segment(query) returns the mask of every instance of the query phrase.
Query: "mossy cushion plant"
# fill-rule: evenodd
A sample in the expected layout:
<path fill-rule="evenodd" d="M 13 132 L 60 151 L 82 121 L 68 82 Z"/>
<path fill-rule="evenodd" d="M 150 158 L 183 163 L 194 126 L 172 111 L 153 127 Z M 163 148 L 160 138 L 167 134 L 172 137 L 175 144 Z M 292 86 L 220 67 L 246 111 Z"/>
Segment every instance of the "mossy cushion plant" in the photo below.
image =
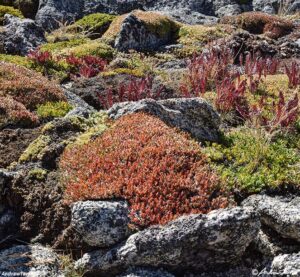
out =
<path fill-rule="evenodd" d="M 96 13 L 94 14 L 88 15 L 79 20 L 69 27 L 70 30 L 74 29 L 78 31 L 80 31 L 87 32 L 87 36 L 91 38 L 97 38 L 101 37 L 103 33 L 107 30 L 111 23 L 115 18 L 117 16 L 106 14 L 100 13 Z"/>
<path fill-rule="evenodd" d="M 14 7 L 0 5 L 0 25 L 3 25 L 4 21 L 4 16 L 5 14 L 9 14 L 17 17 L 23 18 L 22 12 L 17 9 L 13 8 Z"/>
<path fill-rule="evenodd" d="M 256 193 L 265 189 L 276 188 L 286 185 L 300 186 L 300 173 L 299 166 L 300 160 L 299 149 L 291 147 L 287 139 L 281 138 L 271 140 L 266 133 L 258 129 L 254 130 L 243 128 L 244 129 L 232 131 L 227 137 L 224 144 L 213 144 L 206 148 L 205 151 L 211 162 L 222 177 L 225 184 L 231 188 L 235 188 L 246 193 Z"/>
<path fill-rule="evenodd" d="M 62 56 L 60 55 L 66 56 L 72 54 L 77 57 L 90 56 L 95 56 L 106 59 L 110 60 L 113 56 L 113 48 L 110 46 L 104 43 L 100 40 L 92 40 L 85 38 L 80 38 L 78 39 L 74 39 L 72 40 L 53 43 L 48 43 L 43 45 L 40 49 L 42 51 L 46 51 L 50 52 L 53 56 Z"/>
<path fill-rule="evenodd" d="M 60 101 L 56 102 L 48 102 L 42 105 L 39 105 L 36 112 L 40 119 L 41 118 L 47 119 L 50 118 L 62 117 L 65 116 L 73 107 L 67 102 L 63 101 Z"/>

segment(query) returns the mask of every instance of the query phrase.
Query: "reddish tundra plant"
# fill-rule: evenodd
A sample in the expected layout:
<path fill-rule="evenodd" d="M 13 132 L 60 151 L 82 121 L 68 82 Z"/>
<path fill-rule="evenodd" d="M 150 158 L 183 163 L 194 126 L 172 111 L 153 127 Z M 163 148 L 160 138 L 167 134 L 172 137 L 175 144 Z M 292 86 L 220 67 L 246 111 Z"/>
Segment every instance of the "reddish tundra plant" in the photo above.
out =
<path fill-rule="evenodd" d="M 79 146 L 72 146 L 65 151 L 61 159 L 60 167 L 65 183 L 65 199 L 69 202 L 92 199 L 126 199 L 130 205 L 132 222 L 141 227 L 146 227 L 153 224 L 164 224 L 182 215 L 194 213 L 207 213 L 214 209 L 223 208 L 229 204 L 229 197 L 220 189 L 218 179 L 208 166 L 205 156 L 201 153 L 198 144 L 190 140 L 189 136 L 169 127 L 158 119 L 144 114 L 135 114 L 123 117 L 116 122 L 114 126 L 100 137 L 88 144 Z"/>
<path fill-rule="evenodd" d="M 66 100 L 64 94 L 60 87 L 54 82 L 49 81 L 46 77 L 44 77 L 39 73 L 32 70 L 27 69 L 24 67 L 11 64 L 7 63 L 0 63 L 0 96 L 8 96 L 16 101 L 21 103 L 30 111 L 34 110 L 37 106 L 46 102 L 53 102 Z"/>
<path fill-rule="evenodd" d="M 37 123 L 38 123 L 38 117 L 33 114 L 29 111 L 28 111 L 24 105 L 19 102 L 16 101 L 10 97 L 1 97 L 0 95 L 0 129 L 3 125 L 10 124 L 17 124 L 25 127 L 27 126 L 31 126 Z"/>
<path fill-rule="evenodd" d="M 104 95 L 99 94 L 100 102 L 104 108 L 109 109 L 113 104 L 118 103 L 129 101 L 137 101 L 148 98 L 157 100 L 161 99 L 163 88 L 162 84 L 159 88 L 154 88 L 153 83 L 153 77 L 149 75 L 147 77 L 139 79 L 135 78 L 131 78 L 130 82 L 126 82 L 120 83 L 116 92 L 111 88 L 106 91 Z"/>
<path fill-rule="evenodd" d="M 77 57 L 71 54 L 72 55 L 54 57 L 50 52 L 46 51 L 35 50 L 31 52 L 28 56 L 36 65 L 36 66 L 40 66 L 44 68 L 44 74 L 48 76 L 48 70 L 52 68 L 59 68 L 59 64 L 65 63 L 67 66 L 65 69 L 70 77 L 78 77 L 91 78 L 96 76 L 105 69 L 106 65 L 107 65 L 107 61 L 101 58 L 94 56 L 89 56 Z"/>
<path fill-rule="evenodd" d="M 273 101 L 271 106 L 265 94 L 259 97 L 259 87 L 267 76 L 277 74 L 280 64 L 279 60 L 272 58 L 262 58 L 255 55 L 248 55 L 244 58 L 240 58 L 240 65 L 244 68 L 243 72 L 235 67 L 232 61 L 236 60 L 229 51 L 225 50 L 221 52 L 213 48 L 209 51 L 201 54 L 192 58 L 188 67 L 188 72 L 185 78 L 185 82 L 181 86 L 181 92 L 184 97 L 191 97 L 204 96 L 207 92 L 216 91 L 213 97 L 214 105 L 220 113 L 228 113 L 233 112 L 237 114 L 237 117 L 244 119 L 256 127 L 264 127 L 270 132 L 282 127 L 287 127 L 294 124 L 299 113 L 299 98 L 297 92 L 288 100 L 283 92 L 278 91 L 278 98 Z M 297 88 L 300 83 L 300 67 L 295 61 L 289 66 L 285 65 L 285 70 L 289 80 L 289 88 Z M 252 101 L 256 98 L 256 102 Z"/>

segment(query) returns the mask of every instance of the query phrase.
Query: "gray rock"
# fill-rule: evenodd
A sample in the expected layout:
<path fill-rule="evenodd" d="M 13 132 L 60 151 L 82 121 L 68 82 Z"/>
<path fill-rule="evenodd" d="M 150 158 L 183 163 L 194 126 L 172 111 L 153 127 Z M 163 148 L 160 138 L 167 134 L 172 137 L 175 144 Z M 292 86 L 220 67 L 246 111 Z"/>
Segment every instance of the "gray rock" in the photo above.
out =
<path fill-rule="evenodd" d="M 119 275 L 116 277 L 175 277 L 174 275 L 162 269 L 158 269 L 142 268 L 135 268 L 127 270 L 124 274 Z"/>
<path fill-rule="evenodd" d="M 271 14 L 276 14 L 279 8 L 279 0 L 253 0 L 253 10 L 255 11 L 259 11 Z"/>
<path fill-rule="evenodd" d="M 129 212 L 127 203 L 122 201 L 116 201 L 112 202 L 106 201 L 88 201 L 84 202 L 77 202 L 72 207 L 72 226 L 81 236 L 84 241 L 90 246 L 107 247 L 111 246 L 127 238 L 131 232 L 128 226 L 130 220 L 128 216 Z"/>
<path fill-rule="evenodd" d="M 84 0 L 63 0 L 65 1 L 57 0 L 39 0 L 39 6 L 38 11 L 35 20 L 44 30 L 49 31 L 53 30 L 57 28 L 62 24 L 66 23 L 66 22 L 70 23 L 83 16 Z"/>
<path fill-rule="evenodd" d="M 243 206 L 248 207 L 253 207 L 258 213 L 260 217 L 262 223 L 279 233 L 282 237 L 296 240 L 300 243 L 300 197 L 289 198 L 277 197 L 272 197 L 265 195 L 254 195 L 251 196 L 243 202 Z"/>
<path fill-rule="evenodd" d="M 96 112 L 96 110 L 85 102 L 85 101 L 78 96 L 72 92 L 68 90 L 69 86 L 67 85 L 65 85 L 64 93 L 68 101 L 73 107 L 73 109 L 69 112 L 67 113 L 66 117 L 75 116 L 83 117 L 84 118 L 88 118 L 91 114 Z"/>
<path fill-rule="evenodd" d="M 296 254 L 288 254 L 280 255 L 274 258 L 270 266 L 262 270 L 258 275 L 259 276 L 265 276 L 263 277 L 272 276 L 300 276 L 300 253 Z"/>
<path fill-rule="evenodd" d="M 219 17 L 230 16 L 240 14 L 242 11 L 241 6 L 237 4 L 232 4 L 234 5 L 227 5 L 222 7 L 216 11 L 216 15 Z"/>
<path fill-rule="evenodd" d="M 127 51 L 131 49 L 142 51 L 154 51 L 171 41 L 172 37 L 171 33 L 167 34 L 165 37 L 161 37 L 155 33 L 149 31 L 147 27 L 143 21 L 138 18 L 133 14 L 129 14 L 124 20 L 121 27 L 120 31 L 115 41 L 115 48 L 121 51 Z"/>
<path fill-rule="evenodd" d="M 218 141 L 220 133 L 219 134 L 220 119 L 219 115 L 214 110 L 207 102 L 200 98 L 185 98 L 181 99 L 170 99 L 157 101 L 149 99 L 142 100 L 137 102 L 128 102 L 116 104 L 110 109 L 108 110 L 108 114 L 111 118 L 116 119 L 125 115 L 140 112 L 145 112 L 158 117 L 167 124 L 178 128 L 188 132 L 197 139 L 211 141 Z"/>
<path fill-rule="evenodd" d="M 37 245 L 19 245 L 11 248 L 0 251 L 0 268 L 1 276 L 15 276 L 38 277 L 63 277 L 59 267 L 59 260 L 57 256 L 51 249 L 47 248 Z"/>
<path fill-rule="evenodd" d="M 203 24 L 208 25 L 217 23 L 219 19 L 215 16 L 204 15 L 204 14 L 194 11 L 192 11 L 188 9 L 173 9 L 169 10 L 166 10 L 160 11 L 161 13 L 171 17 L 172 18 L 180 22 L 187 24 L 195 25 L 196 24 Z"/>
<path fill-rule="evenodd" d="M 35 49 L 42 44 L 47 42 L 45 36 L 43 29 L 38 26 L 33 20 L 29 19 L 22 19 L 6 14 L 4 18 L 4 24 L 5 22 L 4 31 L 4 40 L 3 44 L 4 52 L 8 54 L 27 55 L 30 51 Z"/>
<path fill-rule="evenodd" d="M 86 253 L 81 259 L 76 262 L 76 268 L 82 268 L 88 272 L 105 276 L 116 274 L 131 266 L 149 266 L 158 267 L 162 266 L 167 269 L 175 270 L 187 268 L 191 270 L 193 269 L 206 270 L 213 268 L 215 269 L 226 264 L 236 264 L 241 257 L 252 240 L 256 237 L 260 227 L 259 219 L 251 209 L 238 207 L 233 209 L 217 210 L 205 215 L 192 215 L 182 217 L 164 226 L 154 226 L 130 236 L 126 242 L 108 251 L 95 251 L 90 253 Z"/>
<path fill-rule="evenodd" d="M 0 205 L 0 245 L 1 245 L 7 240 L 11 238 L 15 235 L 17 228 L 17 221 L 15 213 L 12 210 L 8 209 L 2 205 Z"/>
<path fill-rule="evenodd" d="M 300 0 L 294 0 L 289 6 L 287 10 L 287 13 L 292 14 L 292 13 L 296 13 L 300 11 Z"/>

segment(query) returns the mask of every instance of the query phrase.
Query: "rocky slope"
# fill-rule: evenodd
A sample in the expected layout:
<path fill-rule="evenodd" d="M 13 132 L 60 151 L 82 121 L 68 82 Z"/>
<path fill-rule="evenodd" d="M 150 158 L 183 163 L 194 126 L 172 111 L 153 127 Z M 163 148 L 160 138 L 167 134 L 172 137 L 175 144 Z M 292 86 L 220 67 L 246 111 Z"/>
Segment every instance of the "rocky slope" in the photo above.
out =
<path fill-rule="evenodd" d="M 0 0 L 0 276 L 37 276 L 190 277 L 300 276 L 300 57 L 300 2 L 296 0 L 239 1 L 235 0 L 184 1 L 54 0 Z"/>

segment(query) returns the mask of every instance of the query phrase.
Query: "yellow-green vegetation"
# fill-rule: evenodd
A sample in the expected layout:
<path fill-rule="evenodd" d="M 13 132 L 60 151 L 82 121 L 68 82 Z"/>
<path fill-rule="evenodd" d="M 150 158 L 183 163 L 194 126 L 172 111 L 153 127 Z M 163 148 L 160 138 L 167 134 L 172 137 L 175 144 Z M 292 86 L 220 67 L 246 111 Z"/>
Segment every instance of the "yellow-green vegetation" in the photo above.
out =
<path fill-rule="evenodd" d="M 41 118 L 51 118 L 62 117 L 66 115 L 73 107 L 67 102 L 63 101 L 59 101 L 57 102 L 48 102 L 42 105 L 39 105 L 36 112 L 40 119 Z"/>
<path fill-rule="evenodd" d="M 196 52 L 200 52 L 205 45 L 210 42 L 217 39 L 224 38 L 229 35 L 233 32 L 233 28 L 231 25 L 221 24 L 217 24 L 212 26 L 202 25 L 184 25 L 180 28 L 178 42 L 184 45 L 182 49 L 175 50 L 175 54 L 180 57 L 190 56 Z"/>
<path fill-rule="evenodd" d="M 83 277 L 84 275 L 85 270 L 80 268 L 76 268 L 75 270 L 75 264 L 74 260 L 71 255 L 61 255 L 59 256 L 61 268 L 64 274 L 64 276 L 69 277 Z"/>
<path fill-rule="evenodd" d="M 13 8 L 14 7 L 0 5 L 0 25 L 3 25 L 4 17 L 5 14 L 9 14 L 17 17 L 23 18 L 22 12 L 17 9 Z"/>
<path fill-rule="evenodd" d="M 69 25 L 63 24 L 58 29 L 53 31 L 46 36 L 48 41 L 51 42 L 67 41 L 69 40 L 80 39 L 91 38 L 93 39 L 101 37 L 103 33 L 107 30 L 109 26 L 116 16 L 107 14 L 98 13 L 88 15 L 77 21 L 73 24 Z"/>
<path fill-rule="evenodd" d="M 63 50 L 67 49 L 83 44 L 87 43 L 89 40 L 90 39 L 80 38 L 79 39 L 75 39 L 67 41 L 63 41 L 54 43 L 55 42 L 49 43 L 47 43 L 41 46 L 40 50 L 43 51 L 47 51 L 52 53 L 53 54 L 60 54 Z"/>
<path fill-rule="evenodd" d="M 264 189 L 271 188 L 276 188 L 287 185 L 294 185 L 299 186 L 300 182 L 300 169 L 299 171 L 300 161 L 299 148 L 295 148 L 295 145 L 290 144 L 288 138 L 283 137 L 275 139 L 268 136 L 264 131 L 244 128 L 239 130 L 235 130 L 229 133 L 226 137 L 223 144 L 211 144 L 204 150 L 213 166 L 214 166 L 224 182 L 224 184 L 230 188 L 236 188 L 247 193 L 259 192 Z"/>
<path fill-rule="evenodd" d="M 31 170 L 30 170 L 28 174 L 28 176 L 32 179 L 39 181 L 42 181 L 46 179 L 47 175 L 47 171 L 45 169 L 39 168 L 35 168 Z"/>
<path fill-rule="evenodd" d="M 72 54 L 76 56 L 77 57 L 81 57 L 89 55 L 91 55 L 110 60 L 111 59 L 113 58 L 114 49 L 110 46 L 98 40 L 92 40 L 94 41 L 89 41 L 83 44 L 77 45 L 79 46 L 70 47 L 62 49 L 59 53 L 62 55 L 68 55 Z"/>
<path fill-rule="evenodd" d="M 74 29 L 77 31 L 84 31 L 90 33 L 94 33 L 98 32 L 98 36 L 100 37 L 107 29 L 116 16 L 107 14 L 100 13 L 96 13 L 94 14 L 88 15 L 79 20 L 69 27 L 70 29 Z"/>
<path fill-rule="evenodd" d="M 158 13 L 152 12 L 146 12 L 138 10 L 131 13 L 135 15 L 135 16 L 145 23 L 146 28 L 151 32 L 162 38 L 167 37 L 172 37 L 177 38 L 178 32 L 181 24 L 173 20 L 167 16 Z M 109 28 L 103 36 L 103 38 L 110 40 L 114 40 L 118 34 L 120 30 L 122 24 L 124 20 L 128 15 L 127 14 L 116 17 L 111 24 Z"/>
<path fill-rule="evenodd" d="M 76 138 L 75 144 L 80 144 L 80 145 L 88 143 L 90 140 L 99 136 L 106 130 L 108 129 L 111 124 L 106 113 L 104 112 L 100 112 L 94 114 L 85 122 L 86 126 L 85 125 L 86 131 Z"/>
<path fill-rule="evenodd" d="M 131 75 L 137 77 L 144 77 L 145 75 L 145 74 L 142 70 L 138 69 L 122 68 L 116 68 L 116 69 L 105 71 L 100 74 L 105 77 L 118 75 L 122 74 L 126 74 Z"/>
<path fill-rule="evenodd" d="M 34 141 L 33 141 L 23 153 L 19 159 L 19 162 L 22 163 L 30 161 L 38 160 L 39 155 L 46 146 L 50 143 L 51 139 L 49 136 L 41 135 Z"/>
<path fill-rule="evenodd" d="M 269 75 L 268 74 L 266 78 L 263 78 L 263 82 L 260 84 L 259 88 L 259 92 L 261 92 L 261 94 L 266 94 L 271 97 L 273 96 L 277 97 L 278 96 L 278 92 L 281 91 L 285 92 L 285 94 L 292 93 L 296 90 L 293 90 L 289 89 L 289 80 L 287 75 L 285 74 L 277 74 L 275 75 Z"/>
<path fill-rule="evenodd" d="M 14 64 L 23 66 L 27 68 L 32 68 L 33 66 L 33 62 L 29 59 L 26 57 L 16 55 L 0 54 L 0 61 L 9 62 L 7 63 L 12 63 Z"/>

